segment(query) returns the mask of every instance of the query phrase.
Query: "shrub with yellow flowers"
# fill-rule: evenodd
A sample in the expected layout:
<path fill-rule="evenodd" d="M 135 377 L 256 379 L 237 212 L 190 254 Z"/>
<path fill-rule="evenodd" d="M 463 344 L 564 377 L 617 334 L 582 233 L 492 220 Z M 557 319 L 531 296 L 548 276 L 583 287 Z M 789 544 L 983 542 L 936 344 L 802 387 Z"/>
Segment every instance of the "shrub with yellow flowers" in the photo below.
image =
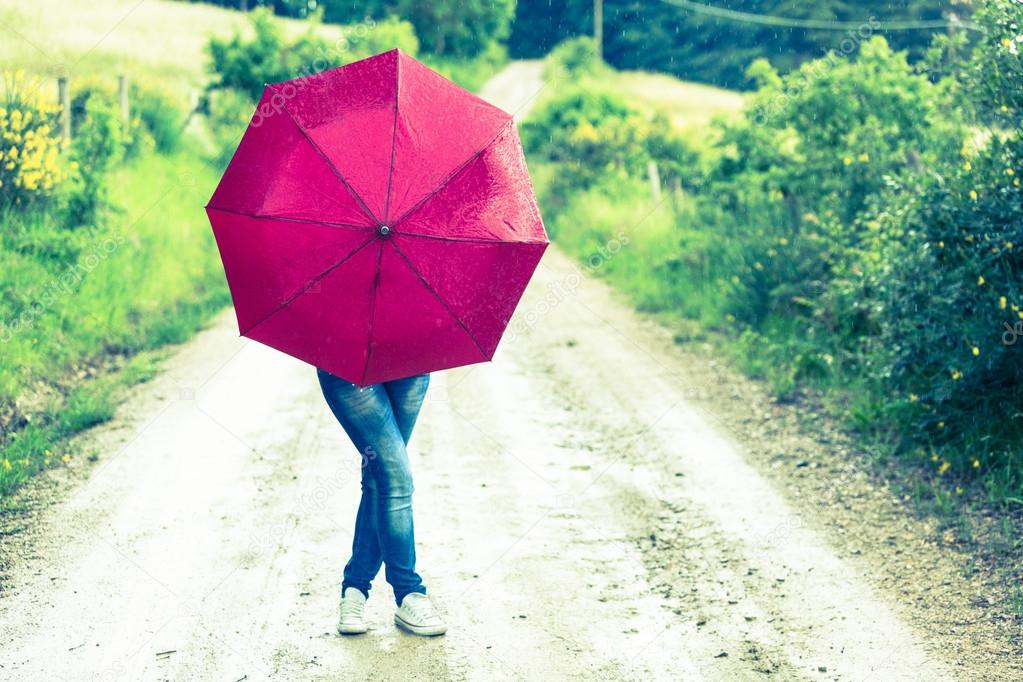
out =
<path fill-rule="evenodd" d="M 662 113 L 650 113 L 635 106 L 618 93 L 594 81 L 587 81 L 573 87 L 567 88 L 541 106 L 522 127 L 523 143 L 529 155 L 561 164 L 561 172 L 555 177 L 549 190 L 552 195 L 564 196 L 570 192 L 591 187 L 596 183 L 609 179 L 612 185 L 621 177 L 646 178 L 649 160 L 657 163 L 662 181 L 668 182 L 682 164 L 691 164 L 696 158 Z"/>
<path fill-rule="evenodd" d="M 67 170 L 62 163 L 61 154 L 63 143 L 59 129 L 57 114 L 59 107 L 44 96 L 38 82 L 32 82 L 20 71 L 3 74 L 3 90 L 0 94 L 0 206 L 24 205 L 49 197 L 67 177 Z"/>
<path fill-rule="evenodd" d="M 969 104 L 978 122 L 986 123 L 993 133 L 974 143 L 960 146 L 957 158 L 900 198 L 891 195 L 891 203 L 879 213 L 883 261 L 867 273 L 858 292 L 861 301 L 870 305 L 874 332 L 864 346 L 888 398 L 885 412 L 904 427 L 907 442 L 928 441 L 948 464 L 944 471 L 966 476 L 979 470 L 996 471 L 1001 486 L 1015 494 L 1023 488 L 1023 471 L 1018 463 L 1023 440 L 1023 272 L 1023 134 L 1018 125 L 1023 113 L 1023 64 L 1011 48 L 1023 45 L 1023 3 L 994 1 L 975 15 L 986 29 L 967 75 Z"/>

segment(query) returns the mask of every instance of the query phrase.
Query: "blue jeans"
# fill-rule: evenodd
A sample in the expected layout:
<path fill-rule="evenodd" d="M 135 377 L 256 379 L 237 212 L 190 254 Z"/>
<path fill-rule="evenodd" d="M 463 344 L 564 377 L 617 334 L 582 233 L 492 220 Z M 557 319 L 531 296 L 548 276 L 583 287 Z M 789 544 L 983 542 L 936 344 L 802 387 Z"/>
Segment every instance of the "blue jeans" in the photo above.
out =
<path fill-rule="evenodd" d="M 362 457 L 362 494 L 356 520 L 351 558 L 345 566 L 342 588 L 355 587 L 368 596 L 371 583 L 384 563 L 387 581 L 392 587 L 398 605 L 409 592 L 427 593 L 416 571 L 412 508 L 413 482 L 406 448 L 429 384 L 429 373 L 360 388 L 354 384 L 318 368 L 318 378 L 328 405 Z"/>

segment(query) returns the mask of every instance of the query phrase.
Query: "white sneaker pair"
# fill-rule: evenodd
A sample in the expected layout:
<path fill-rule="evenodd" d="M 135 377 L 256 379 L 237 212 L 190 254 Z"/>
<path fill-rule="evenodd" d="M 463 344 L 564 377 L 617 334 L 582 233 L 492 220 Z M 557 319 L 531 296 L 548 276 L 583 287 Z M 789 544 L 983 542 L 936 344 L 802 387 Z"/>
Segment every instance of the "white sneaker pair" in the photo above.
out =
<path fill-rule="evenodd" d="M 400 628 L 415 635 L 432 636 L 445 634 L 446 626 L 429 598 L 424 594 L 413 592 L 405 596 L 395 613 L 394 622 Z M 346 588 L 343 593 L 340 603 L 340 614 L 338 628 L 339 634 L 361 634 L 367 632 L 368 628 L 365 622 L 364 614 L 367 598 L 358 588 Z"/>

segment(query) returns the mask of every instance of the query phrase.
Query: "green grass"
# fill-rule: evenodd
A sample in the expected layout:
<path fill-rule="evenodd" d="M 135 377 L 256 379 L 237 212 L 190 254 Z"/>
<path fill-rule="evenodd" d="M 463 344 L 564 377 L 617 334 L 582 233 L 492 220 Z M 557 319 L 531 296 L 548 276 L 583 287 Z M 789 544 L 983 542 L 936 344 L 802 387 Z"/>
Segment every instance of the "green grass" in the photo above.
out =
<path fill-rule="evenodd" d="M 250 31 L 245 14 L 211 5 L 159 0 L 132 1 L 106 0 L 36 0 L 32 2 L 0 0 L 0 62 L 11 68 L 23 68 L 29 73 L 50 77 L 67 74 L 72 78 L 103 77 L 112 80 L 121 73 L 158 80 L 167 87 L 180 92 L 196 91 L 205 83 L 206 45 L 211 36 L 230 36 L 238 30 Z M 308 25 L 301 21 L 280 19 L 289 37 L 303 32 Z M 333 41 L 342 35 L 341 26 L 323 25 L 319 29 L 322 36 Z"/>
<path fill-rule="evenodd" d="M 672 123 L 681 128 L 686 128 L 705 125 L 715 116 L 737 112 L 743 106 L 744 98 L 740 93 L 704 84 L 682 81 L 669 75 L 637 71 L 614 72 L 611 80 L 617 88 L 641 103 L 664 112 Z"/>
<path fill-rule="evenodd" d="M 52 222 L 60 218 L 42 211 L 10 215 L 5 219 L 0 254 L 0 318 L 8 322 L 0 362 L 0 406 L 7 406 L 3 415 L 15 426 L 0 445 L 0 496 L 7 495 L 36 471 L 59 462 L 57 455 L 70 435 L 109 419 L 113 414 L 121 387 L 152 377 L 155 367 L 151 350 L 189 338 L 212 314 L 230 302 L 211 231 L 202 209 L 219 175 L 190 148 L 169 156 L 150 154 L 118 169 L 109 179 L 112 206 L 95 227 L 72 232 Z M 30 320 L 23 313 L 35 303 L 43 304 Z M 30 321 L 14 331 L 9 323 L 16 319 Z"/>

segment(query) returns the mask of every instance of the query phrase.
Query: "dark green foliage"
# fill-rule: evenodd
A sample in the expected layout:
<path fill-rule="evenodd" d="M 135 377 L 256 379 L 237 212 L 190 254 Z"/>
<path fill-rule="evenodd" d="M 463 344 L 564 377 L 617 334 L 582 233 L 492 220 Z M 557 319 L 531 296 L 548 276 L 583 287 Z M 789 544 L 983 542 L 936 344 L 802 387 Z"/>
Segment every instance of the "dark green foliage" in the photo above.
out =
<path fill-rule="evenodd" d="M 859 3 L 848 0 L 827 0 L 823 2 L 795 3 L 785 0 L 706 0 L 703 4 L 755 14 L 773 15 L 796 19 L 819 19 L 863 24 L 862 30 L 832 31 L 759 25 L 701 14 L 657 0 L 605 0 L 604 5 L 604 59 L 619 69 L 641 69 L 671 73 L 684 79 L 712 83 L 733 88 L 751 87 L 744 74 L 747 65 L 759 57 L 767 57 L 784 74 L 809 59 L 820 57 L 829 49 L 849 53 L 865 38 L 878 33 L 871 25 L 871 16 L 879 21 L 942 19 L 947 12 L 967 16 L 971 7 L 935 0 L 902 0 L 880 3 Z M 538 57 L 566 37 L 592 33 L 592 2 L 553 3 L 548 0 L 519 0 L 509 45 L 511 56 Z M 883 32 L 894 50 L 907 50 L 911 62 L 922 58 L 933 36 L 943 29 Z"/>
<path fill-rule="evenodd" d="M 515 8 L 515 0 L 465 0 L 437 2 L 424 2 L 416 0 L 370 0 L 364 3 L 351 0 L 321 0 L 315 4 L 293 0 L 277 0 L 273 2 L 248 2 L 248 9 L 260 8 L 264 11 L 282 16 L 304 18 L 313 14 L 312 7 L 322 14 L 322 19 L 327 22 L 353 26 L 364 24 L 377 25 L 389 18 L 410 22 L 425 52 L 433 55 L 466 58 L 474 58 L 487 52 L 493 44 L 503 42 L 508 35 Z M 239 0 L 222 0 L 216 4 L 236 9 L 240 8 Z M 377 43 L 384 42 L 379 38 L 375 38 Z"/>
<path fill-rule="evenodd" d="M 212 38 L 207 49 L 211 58 L 209 69 L 216 78 L 209 89 L 233 89 L 242 92 L 254 102 L 258 100 L 266 84 L 307 76 L 397 47 L 414 56 L 418 49 L 418 43 L 410 25 L 393 19 L 377 21 L 353 27 L 336 40 L 330 41 L 320 36 L 317 22 L 311 21 L 306 31 L 291 42 L 285 38 L 281 25 L 269 12 L 260 10 L 249 15 L 255 36 L 248 38 L 239 33 L 227 39 Z"/>

